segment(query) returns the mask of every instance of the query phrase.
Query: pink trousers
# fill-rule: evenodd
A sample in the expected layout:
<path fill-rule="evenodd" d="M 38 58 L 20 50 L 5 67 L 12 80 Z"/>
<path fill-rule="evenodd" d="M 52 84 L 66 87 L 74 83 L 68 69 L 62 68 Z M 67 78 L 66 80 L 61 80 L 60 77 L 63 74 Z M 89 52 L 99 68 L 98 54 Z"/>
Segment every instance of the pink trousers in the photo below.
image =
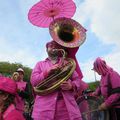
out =
<path fill-rule="evenodd" d="M 57 101 L 56 105 L 56 109 L 54 110 L 56 110 L 54 115 L 54 119 L 53 120 L 70 120 L 69 117 L 66 107 L 65 103 L 63 99 L 61 99 Z M 42 115 L 42 119 L 41 118 L 36 119 L 38 118 L 34 118 L 34 120 L 43 120 L 43 119 L 46 120 L 50 120 L 52 119 L 46 118 L 42 113 L 41 117 Z"/>
<path fill-rule="evenodd" d="M 55 114 L 54 119 L 55 120 L 71 120 L 69 118 L 68 111 L 67 111 L 65 103 L 63 99 L 61 99 L 57 101 Z"/>

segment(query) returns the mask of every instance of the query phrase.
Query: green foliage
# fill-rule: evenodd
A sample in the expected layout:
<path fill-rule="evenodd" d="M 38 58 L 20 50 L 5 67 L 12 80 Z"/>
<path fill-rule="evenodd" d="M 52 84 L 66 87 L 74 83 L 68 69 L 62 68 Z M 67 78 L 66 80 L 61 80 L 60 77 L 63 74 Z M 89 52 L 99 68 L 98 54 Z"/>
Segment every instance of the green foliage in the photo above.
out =
<path fill-rule="evenodd" d="M 29 81 L 30 79 L 30 77 L 32 69 L 28 67 L 21 65 L 23 64 L 18 63 L 14 63 L 4 62 L 0 62 L 0 73 L 4 75 L 4 76 L 8 76 L 8 77 L 12 75 L 13 73 L 14 72 L 20 67 L 24 69 L 25 73 L 24 79 L 25 81 Z"/>
<path fill-rule="evenodd" d="M 89 85 L 89 89 L 93 90 L 94 91 L 95 91 L 97 87 L 98 87 L 100 82 L 98 81 L 93 82 L 88 83 Z"/>
<path fill-rule="evenodd" d="M 32 69 L 28 67 L 21 65 L 23 64 L 18 63 L 14 63 L 4 62 L 0 62 L 0 73 L 5 76 L 7 77 L 11 77 L 13 73 L 14 72 L 19 68 L 23 68 L 25 73 L 24 78 L 24 82 L 25 80 L 28 84 L 27 92 L 28 92 L 30 96 L 28 96 L 30 97 L 26 100 L 30 102 L 32 99 L 32 88 L 30 82 L 30 78 Z"/>

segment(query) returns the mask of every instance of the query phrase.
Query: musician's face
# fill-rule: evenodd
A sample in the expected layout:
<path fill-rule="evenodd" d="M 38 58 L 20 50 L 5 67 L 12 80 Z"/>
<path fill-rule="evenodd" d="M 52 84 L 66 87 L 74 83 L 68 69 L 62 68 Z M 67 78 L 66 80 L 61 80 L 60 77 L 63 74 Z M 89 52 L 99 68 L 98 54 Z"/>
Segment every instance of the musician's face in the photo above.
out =
<path fill-rule="evenodd" d="M 56 49 L 56 46 L 54 44 L 50 44 L 47 49 L 47 54 L 48 52 L 49 57 L 54 57 L 58 56 L 58 51 L 54 50 Z"/>
<path fill-rule="evenodd" d="M 16 81 L 22 81 L 24 77 L 24 75 L 22 71 L 17 72 L 19 73 L 18 80 Z"/>

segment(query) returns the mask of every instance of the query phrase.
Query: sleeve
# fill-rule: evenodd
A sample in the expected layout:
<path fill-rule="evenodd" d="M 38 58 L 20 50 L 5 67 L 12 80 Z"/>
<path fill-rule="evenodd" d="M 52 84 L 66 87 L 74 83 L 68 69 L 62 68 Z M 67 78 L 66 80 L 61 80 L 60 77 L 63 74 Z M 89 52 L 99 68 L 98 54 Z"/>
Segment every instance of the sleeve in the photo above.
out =
<path fill-rule="evenodd" d="M 97 96 L 101 95 L 101 89 L 99 85 L 95 91 L 95 95 Z"/>
<path fill-rule="evenodd" d="M 39 64 L 38 62 L 32 72 L 31 77 L 31 83 L 34 88 L 37 84 L 39 84 L 39 82 L 45 78 L 45 76 L 44 71 L 43 73 L 40 66 L 41 62 L 39 62 Z"/>
<path fill-rule="evenodd" d="M 120 77 L 116 72 L 112 72 L 109 76 L 109 84 L 111 85 L 108 85 L 112 87 L 109 89 L 110 93 L 110 96 L 105 100 L 105 104 L 108 106 L 112 106 L 116 104 L 117 104 L 120 99 L 120 93 L 116 93 L 118 92 L 111 94 L 112 90 L 118 87 L 120 87 Z"/>
<path fill-rule="evenodd" d="M 118 93 L 114 94 L 113 94 L 108 97 L 105 101 L 105 103 L 108 107 L 112 106 L 118 102 L 120 98 L 120 94 Z"/>
<path fill-rule="evenodd" d="M 76 92 L 80 90 L 81 82 L 81 78 L 80 80 L 79 76 L 75 70 L 73 74 L 72 73 L 71 81 L 73 88 L 74 91 Z"/>

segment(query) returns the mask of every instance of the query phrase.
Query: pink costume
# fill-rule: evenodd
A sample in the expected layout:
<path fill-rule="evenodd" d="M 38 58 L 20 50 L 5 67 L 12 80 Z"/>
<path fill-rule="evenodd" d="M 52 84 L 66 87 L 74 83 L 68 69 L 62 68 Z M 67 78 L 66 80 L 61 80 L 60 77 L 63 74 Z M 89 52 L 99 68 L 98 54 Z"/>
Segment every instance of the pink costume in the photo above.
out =
<path fill-rule="evenodd" d="M 105 103 L 107 107 L 111 107 L 115 109 L 115 111 L 117 110 L 116 109 L 120 111 L 120 75 L 107 65 L 105 61 L 98 57 L 95 61 L 94 63 L 94 67 L 93 69 L 100 75 L 101 75 L 100 87 L 97 88 L 95 92 L 96 95 L 101 95 L 103 96 L 105 101 L 103 102 Z M 114 111 L 111 111 L 111 117 L 113 117 L 113 120 L 115 120 L 115 118 Z M 117 115 L 117 117 L 119 117 L 118 119 L 120 119 L 119 115 L 118 111 L 117 113 L 116 111 Z M 116 90 L 119 89 L 119 92 L 115 92 L 115 90 Z M 114 94 L 113 92 L 114 90 Z"/>
<path fill-rule="evenodd" d="M 80 85 L 80 89 L 81 90 L 77 91 L 77 95 L 74 96 L 77 97 L 81 95 L 83 90 L 87 89 L 88 88 L 88 84 L 86 83 L 82 80 L 83 76 L 82 72 L 81 71 L 80 67 L 76 58 L 76 54 L 79 48 L 80 47 L 70 48 L 66 48 L 60 45 L 54 41 L 50 41 L 52 42 L 48 42 L 46 45 L 47 48 L 49 45 L 50 43 L 51 45 L 51 43 L 56 45 L 57 49 L 59 49 L 63 48 L 64 49 L 65 48 L 67 50 L 68 54 L 68 58 L 71 58 L 75 60 L 76 64 L 76 69 L 75 69 L 79 76 L 80 81 L 81 79 Z"/>
<path fill-rule="evenodd" d="M 17 110 L 16 110 L 14 105 L 12 104 L 11 104 L 4 113 L 3 116 L 3 120 L 25 120 L 25 119 L 21 113 Z"/>
<path fill-rule="evenodd" d="M 115 102 L 120 103 L 120 101 L 117 101 L 120 99 L 120 95 L 119 93 L 111 94 L 110 91 L 115 88 L 120 87 L 120 77 L 118 73 L 113 70 L 113 69 L 106 65 L 105 61 L 104 61 L 99 58 L 98 57 L 94 63 L 94 70 L 99 72 L 100 74 L 101 72 L 101 76 L 100 87 L 97 88 L 96 93 L 96 94 L 100 95 L 101 94 L 103 95 L 105 99 L 105 103 L 107 106 L 120 107 L 120 106 L 114 106 L 114 104 L 115 104 L 117 103 Z"/>
<path fill-rule="evenodd" d="M 63 96 L 63 100 L 57 100 L 58 95 L 59 91 L 56 91 L 52 93 L 45 96 L 40 96 L 36 95 L 33 111 L 32 117 L 36 120 L 82 120 L 79 109 L 74 97 L 73 91 L 61 91 L 61 92 Z M 31 82 L 34 88 L 39 82 L 45 78 L 44 73 L 44 72 L 46 69 L 50 69 L 53 65 L 49 59 L 47 59 L 44 61 L 38 62 L 32 72 L 31 78 Z M 78 75 L 75 71 L 72 76 L 69 80 L 70 82 L 76 86 L 77 90 L 81 89 L 80 88 L 80 84 L 81 80 L 80 80 Z M 64 117 L 58 119 L 59 115 L 57 111 L 57 119 L 56 118 L 55 113 L 59 106 L 60 108 L 62 105 L 64 109 L 63 111 L 59 111 L 62 113 L 59 114 L 65 114 L 63 113 L 64 111 L 66 112 L 67 110 L 67 115 Z M 65 118 L 66 116 L 67 118 L 67 119 Z M 59 101 L 59 105 L 58 103 Z M 69 115 L 69 119 L 68 117 Z"/>
<path fill-rule="evenodd" d="M 12 95 L 17 96 L 17 86 L 15 82 L 11 79 L 6 77 L 0 77 L 0 90 L 8 93 Z M 6 109 L 4 113 L 1 114 L 1 118 L 2 117 L 0 120 L 25 120 L 22 114 L 15 108 L 14 104 L 10 104 L 12 105 L 9 105 L 7 109 Z"/>
<path fill-rule="evenodd" d="M 24 110 L 24 99 L 22 97 L 18 96 L 19 97 L 15 100 L 16 104 L 16 108 L 20 111 L 23 112 Z M 17 88 L 21 91 L 25 91 L 26 85 L 27 83 L 23 81 L 18 81 L 20 82 L 16 82 L 17 86 Z"/>
<path fill-rule="evenodd" d="M 24 106 L 25 102 L 23 98 L 20 96 L 19 95 L 17 99 L 15 99 L 16 104 L 16 108 L 20 111 L 23 112 L 24 110 Z M 18 91 L 18 95 L 19 93 L 20 92 L 24 92 L 27 84 L 27 82 L 25 82 L 24 83 L 23 78 L 19 78 L 19 81 L 16 82 Z M 23 74 L 24 76 L 24 70 L 22 68 L 18 68 L 17 70 L 18 74 L 19 72 Z"/>

